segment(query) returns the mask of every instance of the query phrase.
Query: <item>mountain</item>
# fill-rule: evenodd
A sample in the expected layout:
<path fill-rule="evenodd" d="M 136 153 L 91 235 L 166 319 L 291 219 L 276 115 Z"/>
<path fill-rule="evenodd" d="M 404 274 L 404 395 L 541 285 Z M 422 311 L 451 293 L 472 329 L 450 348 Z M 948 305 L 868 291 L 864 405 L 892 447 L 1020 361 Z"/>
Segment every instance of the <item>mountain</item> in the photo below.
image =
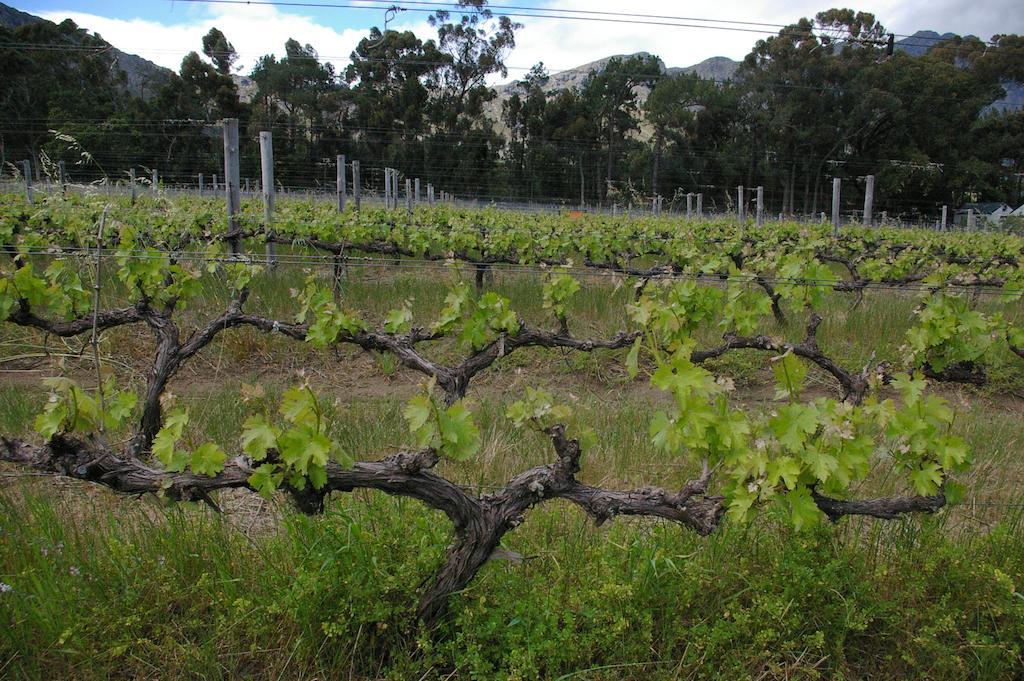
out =
<path fill-rule="evenodd" d="M 704 79 L 718 81 L 731 80 L 741 63 L 726 57 L 716 56 L 707 59 L 697 64 L 685 67 L 673 67 L 666 69 L 666 73 L 670 75 L 694 73 Z"/>
<path fill-rule="evenodd" d="M 572 68 L 550 74 L 542 89 L 547 93 L 580 87 L 591 73 L 601 72 L 613 58 L 623 60 L 634 56 L 641 57 L 651 56 L 646 52 L 636 52 L 638 53 L 613 55 Z M 674 67 L 666 68 L 663 62 L 660 62 L 662 71 L 670 75 L 681 73 L 697 73 L 700 77 L 715 80 L 726 80 L 731 79 L 740 63 L 726 57 L 717 56 L 707 59 L 697 64 L 685 67 Z M 522 94 L 526 91 L 515 82 L 496 86 L 498 99 L 506 100 L 514 93 Z"/>
<path fill-rule="evenodd" d="M 0 26 L 11 28 L 36 22 L 43 21 L 41 18 L 35 16 L 21 11 L 9 6 L 0 3 Z"/>
<path fill-rule="evenodd" d="M 633 56 L 644 57 L 651 56 L 646 51 L 637 53 L 613 55 L 569 69 L 550 74 L 542 89 L 549 94 L 568 89 L 581 87 L 591 73 L 600 73 L 612 59 L 627 59 Z M 659 61 L 663 73 L 670 75 L 685 73 L 695 73 L 701 77 L 721 82 L 733 77 L 740 63 L 726 57 L 716 56 L 687 67 L 665 67 L 664 63 Z M 496 97 L 485 104 L 485 113 L 491 120 L 499 133 L 505 135 L 508 131 L 502 119 L 503 104 L 511 98 L 513 94 L 525 95 L 525 90 L 516 81 L 496 86 Z M 637 93 L 641 103 L 646 100 L 650 90 L 645 87 L 637 87 Z"/>
<path fill-rule="evenodd" d="M 121 71 L 126 76 L 125 89 L 135 97 L 150 98 L 161 85 L 167 82 L 173 72 L 136 55 L 127 53 L 112 47 L 108 54 L 111 58 L 111 66 Z M 42 22 L 52 24 L 44 19 L 21 11 L 0 2 L 0 27 L 13 30 L 21 26 Z"/>
<path fill-rule="evenodd" d="M 911 36 L 902 39 L 894 43 L 894 49 L 905 52 L 912 56 L 924 56 L 934 46 L 943 41 L 957 37 L 956 34 L 950 33 L 940 34 L 934 31 L 928 30 L 922 30 L 916 32 Z"/>

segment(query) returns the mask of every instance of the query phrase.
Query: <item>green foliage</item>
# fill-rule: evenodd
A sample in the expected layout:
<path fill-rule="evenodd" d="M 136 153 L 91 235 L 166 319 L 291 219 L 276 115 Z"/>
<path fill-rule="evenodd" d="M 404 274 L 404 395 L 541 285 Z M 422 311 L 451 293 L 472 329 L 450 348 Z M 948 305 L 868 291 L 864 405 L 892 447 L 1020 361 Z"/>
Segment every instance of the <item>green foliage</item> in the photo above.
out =
<path fill-rule="evenodd" d="M 319 286 L 312 277 L 307 279 L 305 287 L 297 296 L 300 307 L 296 320 L 302 322 L 312 319 L 307 332 L 306 341 L 317 348 L 325 348 L 333 344 L 342 332 L 352 335 L 367 329 L 368 325 L 354 314 L 342 311 L 334 301 L 333 294 L 329 289 Z"/>
<path fill-rule="evenodd" d="M 566 322 L 566 305 L 580 289 L 579 282 L 569 274 L 559 273 L 548 278 L 543 287 L 543 309 L 550 310 L 559 322 Z"/>
<path fill-rule="evenodd" d="M 468 284 L 460 283 L 447 293 L 439 319 L 433 326 L 434 332 L 447 333 L 456 328 L 461 321 L 470 303 L 471 297 L 471 290 Z"/>
<path fill-rule="evenodd" d="M 784 256 L 777 270 L 777 275 L 782 281 L 775 287 L 784 305 L 794 311 L 801 311 L 805 309 L 821 310 L 832 289 L 832 285 L 839 279 L 827 265 L 797 253 Z"/>
<path fill-rule="evenodd" d="M 165 415 L 160 429 L 154 438 L 152 445 L 152 452 L 168 472 L 173 473 L 189 470 L 194 474 L 214 477 L 222 471 L 228 456 L 218 444 L 211 442 L 204 442 L 192 452 L 179 448 L 178 444 L 185 434 L 185 429 L 189 422 L 188 409 L 178 408 Z"/>
<path fill-rule="evenodd" d="M 636 303 L 626 306 L 631 319 L 646 331 L 659 346 L 673 352 L 687 344 L 691 335 L 700 326 L 713 320 L 720 310 L 723 294 L 719 289 L 703 286 L 693 281 L 685 281 L 672 284 L 667 283 L 654 287 L 654 291 L 646 291 Z"/>
<path fill-rule="evenodd" d="M 85 313 L 90 309 L 90 293 L 86 291 L 79 275 L 62 260 L 54 260 L 46 269 L 43 277 L 36 276 L 31 261 L 11 272 L 0 275 L 0 321 L 4 320 L 17 308 L 19 301 L 24 300 L 35 314 L 52 313 L 58 317 L 70 319 Z"/>
<path fill-rule="evenodd" d="M 509 300 L 492 291 L 483 294 L 474 303 L 469 285 L 461 282 L 448 292 L 438 319 L 433 326 L 434 333 L 451 334 L 457 332 L 460 343 L 478 350 L 497 338 L 501 334 L 514 334 L 519 331 L 520 325 L 517 315 L 511 310 Z"/>
<path fill-rule="evenodd" d="M 261 463 L 249 478 L 248 483 L 263 496 L 268 499 L 286 478 L 291 487 L 302 490 L 308 482 L 315 489 L 320 490 L 327 484 L 327 465 L 332 461 L 344 467 L 352 466 L 352 460 L 339 443 L 330 436 L 332 426 L 330 414 L 312 389 L 307 384 L 286 390 L 283 394 L 277 412 L 285 420 L 283 425 L 275 425 L 269 412 L 250 416 L 244 421 L 240 438 L 243 452 L 255 463 Z"/>
<path fill-rule="evenodd" d="M 461 401 L 444 408 L 438 405 L 433 394 L 434 382 L 432 378 L 424 387 L 422 392 L 410 398 L 402 412 L 417 446 L 433 448 L 439 455 L 457 461 L 465 461 L 472 457 L 480 448 L 480 433 L 472 418 L 472 414 Z"/>
<path fill-rule="evenodd" d="M 915 325 L 907 332 L 906 339 L 912 367 L 926 367 L 939 372 L 949 367 L 964 363 L 971 364 L 981 360 L 988 351 L 1001 324 L 999 318 L 991 318 L 979 311 L 970 309 L 966 298 L 943 293 L 929 297 L 919 309 Z"/>
<path fill-rule="evenodd" d="M 164 415 L 162 426 L 154 438 L 152 445 L 152 452 L 169 472 L 183 472 L 191 460 L 187 451 L 178 450 L 176 446 L 178 441 L 183 437 L 185 428 L 189 420 L 189 414 L 186 409 L 178 408 Z"/>
<path fill-rule="evenodd" d="M 101 408 L 99 395 L 93 396 L 69 379 L 61 377 L 45 378 L 42 383 L 50 389 L 48 400 L 42 413 L 36 416 L 34 423 L 35 431 L 48 440 L 59 434 L 66 433 L 88 434 L 104 429 L 117 430 L 132 413 L 138 397 L 132 392 L 115 390 L 113 380 L 108 380 L 102 387 L 105 409 Z"/>
<path fill-rule="evenodd" d="M 733 331 L 740 335 L 751 335 L 760 327 L 764 320 L 771 312 L 771 299 L 762 292 L 752 290 L 749 286 L 731 284 L 727 293 L 726 300 L 720 325 L 728 331 Z"/>
<path fill-rule="evenodd" d="M 772 369 L 776 379 L 777 387 L 775 399 L 790 399 L 795 400 L 799 398 L 799 393 L 807 374 L 807 367 L 796 356 L 791 349 L 782 355 L 773 359 Z"/>
<path fill-rule="evenodd" d="M 394 309 L 388 312 L 385 318 L 384 328 L 388 333 L 397 334 L 405 333 L 410 330 L 413 319 L 411 301 L 405 301 L 404 305 L 400 308 Z"/>

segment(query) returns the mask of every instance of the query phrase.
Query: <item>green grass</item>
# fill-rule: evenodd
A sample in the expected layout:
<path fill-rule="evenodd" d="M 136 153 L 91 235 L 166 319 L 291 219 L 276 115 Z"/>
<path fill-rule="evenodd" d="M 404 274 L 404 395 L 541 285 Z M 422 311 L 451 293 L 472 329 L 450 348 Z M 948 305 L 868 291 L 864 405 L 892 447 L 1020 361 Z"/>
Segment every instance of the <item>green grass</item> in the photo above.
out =
<path fill-rule="evenodd" d="M 1020 649 L 1024 636 L 1024 531 L 1018 519 L 1008 519 L 984 535 L 952 539 L 939 522 L 908 520 L 886 526 L 847 524 L 794 535 L 767 518 L 748 528 L 728 528 L 705 540 L 668 525 L 620 522 L 605 528 L 592 528 L 569 505 L 549 505 L 533 513 L 505 544 L 528 558 L 521 567 L 494 560 L 454 602 L 451 616 L 435 632 L 409 631 L 417 589 L 436 566 L 447 538 L 447 522 L 416 504 L 373 494 L 335 497 L 326 515 L 314 519 L 284 514 L 271 532 L 185 504 L 166 510 L 153 501 L 112 503 L 106 495 L 86 504 L 77 490 L 72 503 L 30 493 L 0 496 L 0 581 L 12 587 L 0 596 L 0 670 L 4 678 L 208 678 L 309 679 L 378 678 L 599 679 L 754 678 L 1013 679 L 1024 670 Z"/>

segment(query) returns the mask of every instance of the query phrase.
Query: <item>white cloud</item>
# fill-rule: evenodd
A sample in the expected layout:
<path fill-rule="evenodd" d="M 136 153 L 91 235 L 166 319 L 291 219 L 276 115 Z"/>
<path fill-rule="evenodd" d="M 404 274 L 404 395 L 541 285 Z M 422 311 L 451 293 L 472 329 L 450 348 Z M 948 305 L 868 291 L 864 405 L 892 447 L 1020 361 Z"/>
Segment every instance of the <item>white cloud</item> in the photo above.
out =
<path fill-rule="evenodd" d="M 282 12 L 275 7 L 250 5 L 242 8 L 216 5 L 201 14 L 191 12 L 185 21 L 166 23 L 137 19 L 125 20 L 66 10 L 40 12 L 39 16 L 57 22 L 70 18 L 77 24 L 97 33 L 120 50 L 140 56 L 177 72 L 184 56 L 190 51 L 201 51 L 201 39 L 213 25 L 225 33 L 240 55 L 238 65 L 242 67 L 242 73 L 248 73 L 259 57 L 268 54 L 283 56 L 286 39 L 294 38 L 303 44 L 310 44 L 328 61 L 341 68 L 348 62 L 348 56 L 366 32 L 353 29 L 335 30 L 302 15 Z"/>
<path fill-rule="evenodd" d="M 756 41 L 776 33 L 781 27 L 841 3 L 818 0 L 797 0 L 785 4 L 763 0 L 720 0 L 712 5 L 651 0 L 633 0 L 625 6 L 617 0 L 550 0 L 544 6 L 562 9 L 705 18 L 774 24 L 768 27 L 732 24 L 733 30 L 707 27 L 727 25 L 679 19 L 639 19 L 649 24 L 615 21 L 613 16 L 599 17 L 610 21 L 593 21 L 550 19 L 516 19 L 525 25 L 517 35 L 517 46 L 507 63 L 520 68 L 509 72 L 510 78 L 520 77 L 523 68 L 542 60 L 551 72 L 576 66 L 612 55 L 645 51 L 660 56 L 667 66 L 688 66 L 713 56 L 724 56 L 739 60 L 749 52 Z M 891 31 L 908 34 L 926 29 L 942 32 L 973 33 L 986 39 L 996 32 L 1024 33 L 1024 19 L 1014 8 L 1019 0 L 982 0 L 966 5 L 960 0 L 860 0 L 854 5 L 858 10 L 872 12 Z M 688 24 L 668 26 L 659 24 Z"/>
<path fill-rule="evenodd" d="M 282 55 L 284 42 L 291 37 L 312 46 L 340 71 L 348 61 L 348 55 L 372 25 L 383 26 L 382 13 L 357 10 L 337 10 L 339 19 L 365 28 L 336 30 L 311 17 L 270 6 L 213 6 L 174 8 L 174 22 L 114 19 L 71 11 L 48 11 L 40 15 L 57 22 L 70 16 L 75 22 L 97 32 L 120 49 L 176 70 L 186 52 L 201 48 L 201 38 L 214 24 L 224 32 L 240 53 L 242 70 L 247 73 L 258 57 L 270 53 Z M 509 79 L 518 79 L 536 62 L 543 61 L 550 72 L 570 68 L 611 55 L 646 51 L 660 56 L 668 66 L 687 66 L 718 55 L 741 60 L 757 40 L 778 31 L 768 26 L 762 34 L 753 26 L 734 26 L 750 30 L 725 30 L 691 26 L 701 22 L 686 20 L 650 19 L 650 24 L 604 21 L 516 18 L 526 26 L 517 33 L 517 47 L 508 58 Z M 1024 23 L 1012 9 L 1016 0 L 979 0 L 965 7 L 960 0 L 860 0 L 856 8 L 874 13 L 889 29 L 902 34 L 922 29 L 971 33 L 987 38 L 996 32 L 1024 32 Z M 681 16 L 696 16 L 786 25 L 830 6 L 821 0 L 797 0 L 784 6 L 768 0 L 720 0 L 712 6 L 649 0 L 634 0 L 625 7 L 615 0 L 550 0 L 546 5 L 552 8 Z M 389 28 L 414 31 L 422 40 L 436 36 L 421 14 L 400 14 Z M 690 26 L 656 25 L 652 22 L 686 24 Z"/>

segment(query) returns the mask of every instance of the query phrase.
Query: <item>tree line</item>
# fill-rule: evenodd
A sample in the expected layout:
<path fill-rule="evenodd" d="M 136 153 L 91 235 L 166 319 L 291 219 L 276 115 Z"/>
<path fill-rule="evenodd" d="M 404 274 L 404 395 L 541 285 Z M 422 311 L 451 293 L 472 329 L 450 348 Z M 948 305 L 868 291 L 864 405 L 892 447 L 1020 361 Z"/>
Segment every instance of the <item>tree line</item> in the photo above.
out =
<path fill-rule="evenodd" d="M 167 182 L 194 182 L 197 172 L 218 173 L 224 152 L 217 121 L 235 116 L 250 143 L 242 145 L 242 177 L 259 176 L 258 131 L 273 130 L 277 180 L 287 186 L 331 186 L 337 153 L 362 161 L 364 185 L 380 188 L 385 165 L 463 196 L 496 200 L 635 205 L 656 194 L 679 206 L 687 193 L 703 193 L 709 210 L 735 210 L 736 186 L 764 186 L 769 211 L 805 215 L 828 209 L 832 177 L 843 178 L 847 210 L 858 205 L 865 175 L 876 175 L 876 210 L 905 215 L 933 215 L 939 205 L 985 200 L 1020 204 L 1024 159 L 1024 111 L 999 111 L 1007 83 L 1024 83 L 1024 39 L 1017 35 L 939 40 L 922 56 L 886 49 L 886 28 L 870 13 L 833 9 L 800 20 L 755 44 L 731 79 L 713 80 L 694 73 L 668 73 L 657 56 L 642 54 L 612 59 L 576 86 L 552 91 L 544 64 L 537 64 L 501 99 L 492 83 L 508 76 L 506 61 L 521 25 L 488 9 L 485 0 L 463 0 L 460 12 L 437 11 L 429 18 L 435 36 L 373 28 L 352 52 L 349 65 L 340 73 L 310 45 L 289 39 L 282 57 L 262 56 L 244 79 L 234 78 L 238 56 L 228 37 L 214 27 L 173 73 L 144 97 L 127 93 L 124 73 L 112 67 L 106 42 L 68 20 L 58 25 L 44 22 L 0 30 L 0 159 L 10 171 L 12 162 L 31 157 L 39 173 L 63 159 L 76 179 L 125 178 L 129 167 L 156 168 Z"/>

